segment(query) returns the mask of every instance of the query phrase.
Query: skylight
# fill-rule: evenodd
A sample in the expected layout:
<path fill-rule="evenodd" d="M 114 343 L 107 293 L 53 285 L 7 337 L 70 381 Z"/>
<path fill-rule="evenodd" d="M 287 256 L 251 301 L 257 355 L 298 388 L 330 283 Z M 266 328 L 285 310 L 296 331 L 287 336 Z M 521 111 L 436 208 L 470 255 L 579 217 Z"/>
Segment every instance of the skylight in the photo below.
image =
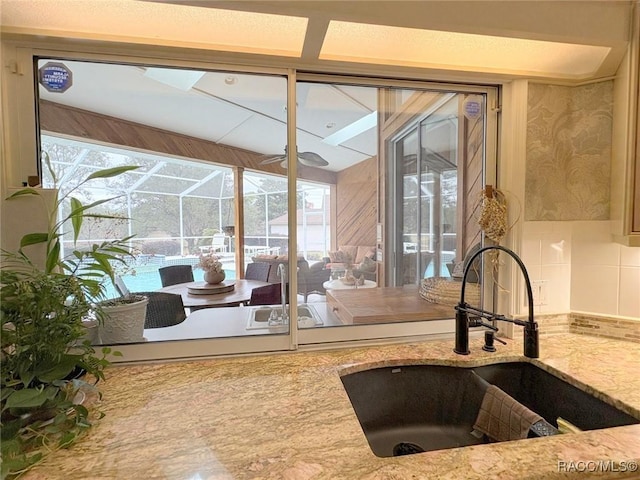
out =
<path fill-rule="evenodd" d="M 610 51 L 610 47 L 532 40 L 526 39 L 398 27 L 337 21 L 330 21 L 320 54 L 319 59 L 366 63 L 474 71 L 490 71 L 504 73 L 554 74 L 574 78 L 585 76 L 596 72 Z"/>
<path fill-rule="evenodd" d="M 92 37 L 106 36 L 111 39 L 122 38 L 129 42 L 146 43 L 152 40 L 155 45 L 168 45 L 195 46 L 225 51 L 296 57 L 301 55 L 307 27 L 308 19 L 304 17 L 220 9 L 164 3 L 146 2 L 131 0 L 94 0 L 90 1 L 76 0 L 57 1 L 45 0 L 2 0 L 2 26 L 17 31 L 35 31 L 64 32 L 67 36 Z"/>

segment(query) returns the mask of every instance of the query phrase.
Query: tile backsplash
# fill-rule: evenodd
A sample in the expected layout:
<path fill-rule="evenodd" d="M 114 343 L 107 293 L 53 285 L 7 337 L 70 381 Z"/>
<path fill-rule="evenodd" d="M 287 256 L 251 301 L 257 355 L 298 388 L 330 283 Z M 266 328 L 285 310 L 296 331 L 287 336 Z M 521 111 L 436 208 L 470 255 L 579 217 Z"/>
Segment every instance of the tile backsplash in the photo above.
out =
<path fill-rule="evenodd" d="M 542 292 L 534 290 L 534 296 L 541 295 L 535 307 L 536 312 L 540 314 L 565 313 L 581 313 L 619 317 L 640 321 L 640 248 L 623 246 L 612 241 L 610 221 L 550 221 L 546 222 L 523 222 L 522 258 L 535 285 L 541 285 Z"/>
<path fill-rule="evenodd" d="M 636 343 L 640 343 L 640 322 L 638 321 L 594 315 L 576 314 L 569 314 L 569 331 L 573 333 L 592 335 L 610 338 L 616 338 L 631 341 Z"/>

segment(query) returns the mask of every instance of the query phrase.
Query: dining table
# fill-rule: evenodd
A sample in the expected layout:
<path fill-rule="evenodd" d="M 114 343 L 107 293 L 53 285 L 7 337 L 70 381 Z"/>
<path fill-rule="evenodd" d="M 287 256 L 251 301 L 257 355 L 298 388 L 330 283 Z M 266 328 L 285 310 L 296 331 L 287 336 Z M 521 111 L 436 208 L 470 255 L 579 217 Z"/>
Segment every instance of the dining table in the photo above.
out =
<path fill-rule="evenodd" d="M 263 281 L 243 279 L 233 279 L 229 280 L 225 280 L 218 286 L 229 287 L 227 288 L 220 288 L 221 293 L 199 293 L 208 291 L 207 284 L 203 281 L 186 282 L 164 287 L 158 290 L 160 292 L 172 293 L 181 295 L 184 306 L 192 311 L 204 308 L 224 307 L 237 306 L 248 303 L 251 297 L 251 293 L 254 288 L 269 285 L 269 283 Z"/>

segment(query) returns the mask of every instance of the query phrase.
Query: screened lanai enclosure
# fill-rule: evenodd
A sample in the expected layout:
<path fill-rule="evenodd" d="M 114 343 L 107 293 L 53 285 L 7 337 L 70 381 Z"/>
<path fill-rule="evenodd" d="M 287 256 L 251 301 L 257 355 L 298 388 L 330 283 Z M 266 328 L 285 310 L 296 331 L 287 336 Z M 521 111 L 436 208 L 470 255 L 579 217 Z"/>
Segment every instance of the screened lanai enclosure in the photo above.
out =
<path fill-rule="evenodd" d="M 473 204 L 486 178 L 487 97 L 496 93 L 476 86 L 455 87 L 414 82 L 410 84 L 306 74 L 295 75 L 283 70 L 239 71 L 184 66 L 62 58 L 37 58 L 37 66 L 43 72 L 63 70 L 72 81 L 65 90 L 38 78 L 37 111 L 41 163 L 39 172 L 42 186 L 72 193 L 84 204 L 114 197 L 98 207 L 105 216 L 86 220 L 75 248 L 70 227 L 63 230 L 63 256 L 105 240 L 130 236 L 136 260 L 114 266 L 128 291 L 180 295 L 188 317 L 177 325 L 145 328 L 144 337 L 149 343 L 220 338 L 216 352 L 274 351 L 309 344 L 448 332 L 452 326 L 452 308 L 426 301 L 418 293 L 424 281 L 434 278 L 453 282 L 450 267 L 481 239 L 474 219 Z M 202 255 L 212 253 L 220 258 L 226 277 L 219 285 L 208 283 L 198 265 Z M 299 321 L 295 340 L 288 329 L 268 325 L 272 313 L 285 311 L 281 303 L 290 304 L 289 313 Z M 193 267 L 177 283 L 164 285 L 159 269 L 173 264 Z M 115 177 L 94 179 L 77 187 L 91 172 L 121 166 L 138 167 Z M 174 355 L 163 348 L 138 358 Z M 105 279 L 107 297 L 118 296 L 115 287 Z M 254 275 L 259 268 L 268 273 L 260 279 Z"/>
<path fill-rule="evenodd" d="M 92 180 L 73 193 L 84 203 L 115 197 L 113 201 L 104 204 L 102 213 L 119 216 L 122 220 L 104 219 L 87 219 L 77 246 L 89 248 L 92 243 L 132 235 L 136 258 L 131 267 L 121 272 L 134 288 L 159 288 L 158 268 L 166 265 L 185 264 L 196 266 L 201 254 L 211 252 L 220 257 L 229 278 L 233 278 L 258 254 L 285 254 L 288 248 L 287 207 L 287 177 L 246 171 L 242 177 L 244 237 L 239 242 L 235 234 L 236 208 L 234 170 L 230 168 L 205 162 L 131 151 L 52 135 L 42 134 L 42 150 L 52 168 L 43 167 L 43 186 L 50 189 L 57 185 L 65 192 L 75 189 L 78 183 L 96 170 L 122 165 L 136 165 L 137 169 L 116 177 Z M 330 218 L 328 210 L 329 186 L 301 181 L 296 185 L 301 231 L 298 237 L 299 253 L 311 260 L 320 260 L 328 254 L 330 242 Z M 236 250 L 239 244 L 243 251 L 244 265 L 236 265 Z M 73 239 L 68 230 L 64 236 L 63 249 L 72 247 Z"/>

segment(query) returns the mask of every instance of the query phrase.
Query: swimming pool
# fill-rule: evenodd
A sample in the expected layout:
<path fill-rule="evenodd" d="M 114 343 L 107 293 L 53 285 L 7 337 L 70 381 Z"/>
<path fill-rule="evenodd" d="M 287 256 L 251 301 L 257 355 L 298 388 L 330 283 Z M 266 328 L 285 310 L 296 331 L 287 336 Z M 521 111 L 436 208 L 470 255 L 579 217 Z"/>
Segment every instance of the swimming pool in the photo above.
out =
<path fill-rule="evenodd" d="M 144 270 L 138 269 L 135 274 L 122 275 L 123 280 L 128 289 L 132 292 L 139 292 L 154 291 L 162 288 L 160 277 L 157 268 L 145 268 Z M 111 282 L 105 282 L 106 298 L 115 298 L 119 296 Z M 194 280 L 201 281 L 203 277 L 203 270 L 199 268 L 193 268 Z M 235 279 L 235 270 L 225 268 L 226 280 Z"/>

